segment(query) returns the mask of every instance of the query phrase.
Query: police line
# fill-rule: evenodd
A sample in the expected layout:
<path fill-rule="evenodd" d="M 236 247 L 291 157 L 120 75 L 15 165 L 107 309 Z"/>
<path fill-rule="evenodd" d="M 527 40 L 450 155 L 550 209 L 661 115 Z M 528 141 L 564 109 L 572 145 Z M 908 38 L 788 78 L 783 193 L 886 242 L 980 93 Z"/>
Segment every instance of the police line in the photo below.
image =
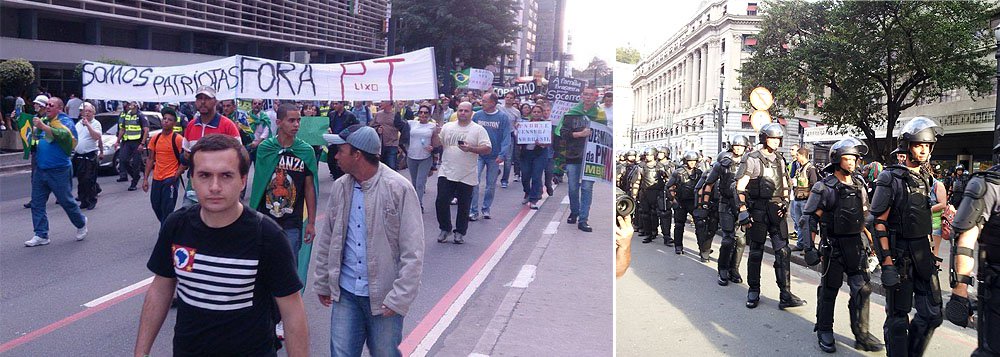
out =
<path fill-rule="evenodd" d="M 419 50 L 398 55 L 361 61 L 329 64 L 305 64 L 242 56 L 233 56 L 217 60 L 181 66 L 157 67 L 125 66 L 85 61 L 82 67 L 83 96 L 87 99 L 128 100 L 156 102 L 192 101 L 198 87 L 208 85 L 218 90 L 218 99 L 251 98 L 302 100 L 417 100 L 437 97 L 437 82 L 433 46 Z"/>

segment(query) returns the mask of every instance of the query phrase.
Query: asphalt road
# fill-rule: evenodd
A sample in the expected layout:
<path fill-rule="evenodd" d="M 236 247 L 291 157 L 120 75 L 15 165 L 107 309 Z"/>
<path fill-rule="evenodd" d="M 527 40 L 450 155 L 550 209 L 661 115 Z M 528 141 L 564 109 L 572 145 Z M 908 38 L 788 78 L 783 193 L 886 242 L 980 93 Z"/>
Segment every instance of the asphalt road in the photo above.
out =
<path fill-rule="evenodd" d="M 129 355 L 133 349 L 143 297 L 143 288 L 93 307 L 82 306 L 98 298 L 140 282 L 153 275 L 144 267 L 157 234 L 158 224 L 149 205 L 148 195 L 140 191 L 126 192 L 127 183 L 115 183 L 115 176 L 100 177 L 103 190 L 96 209 L 85 212 L 89 220 L 89 236 L 81 243 L 73 240 L 74 229 L 65 214 L 52 198 L 48 205 L 51 245 L 27 249 L 23 244 L 32 234 L 30 210 L 21 208 L 30 195 L 30 179 L 25 172 L 0 177 L 0 316 L 0 354 L 14 356 L 73 355 Z M 430 178 L 425 196 L 425 260 L 419 296 L 404 320 L 404 347 L 413 348 L 428 331 L 413 332 L 418 325 L 447 328 L 441 339 L 454 335 L 459 340 L 475 342 L 486 328 L 486 322 L 497 313 L 502 298 L 508 294 L 504 284 L 509 284 L 519 273 L 527 255 L 535 248 L 543 230 L 556 213 L 565 195 L 565 184 L 533 215 L 519 204 L 521 199 L 520 183 L 512 182 L 509 189 L 498 188 L 492 211 L 494 219 L 471 222 L 465 245 L 439 244 L 435 240 L 438 231 L 433 206 L 437 178 Z M 511 239 L 509 249 L 490 271 L 483 273 L 482 287 L 477 289 L 450 326 L 436 326 L 445 308 L 452 307 L 455 294 L 448 293 L 469 285 L 462 276 L 476 275 L 482 262 L 493 256 L 497 241 Z M 311 350 L 318 355 L 328 355 L 329 310 L 319 304 L 310 286 L 303 295 L 309 320 Z M 595 257 L 593 263 L 598 271 L 607 266 L 608 278 L 600 282 L 608 300 L 599 302 L 605 307 L 604 325 L 610 325 L 610 258 L 610 254 Z M 155 342 L 153 355 L 169 355 L 174 317 L 172 311 Z M 326 174 L 320 178 L 322 203 L 328 197 L 330 178 Z M 443 347 L 431 339 L 431 355 Z M 600 341 L 610 353 L 610 326 L 606 340 Z M 567 229 L 565 222 L 561 228 L 568 234 L 580 233 L 573 227 Z M 486 318 L 480 327 L 470 328 L 480 316 Z M 594 215 L 606 206 L 595 200 Z M 610 237 L 610 227 L 593 233 Z M 610 224 L 609 209 L 605 218 L 602 224 Z M 321 163 L 320 172 L 327 173 L 326 165 Z M 562 288 L 562 293 L 572 296 L 572 292 Z M 610 193 L 602 196 L 610 203 Z"/>
<path fill-rule="evenodd" d="M 687 254 L 678 256 L 660 240 L 642 245 L 637 238 L 633 243 L 631 269 L 616 283 L 617 356 L 663 355 L 667 350 L 673 356 L 735 355 L 740 356 L 826 356 L 818 347 L 813 329 L 816 311 L 816 294 L 820 273 L 792 263 L 792 292 L 809 303 L 805 306 L 782 311 L 777 308 L 778 289 L 775 283 L 772 254 L 765 254 L 762 269 L 760 305 L 755 309 L 744 308 L 748 286 L 744 283 L 722 287 L 716 284 L 717 270 L 716 253 L 709 263 L 700 263 L 691 247 L 695 247 L 693 230 L 688 230 L 685 235 Z M 925 356 L 967 356 L 975 349 L 976 337 L 971 329 L 963 330 L 946 321 L 936 330 Z M 834 328 L 838 354 L 883 356 L 885 352 L 862 352 L 853 349 L 854 338 L 850 329 L 847 309 L 848 289 L 845 283 L 837 297 Z M 885 319 L 883 296 L 872 294 L 870 311 L 870 332 L 883 340 L 882 326 Z M 746 255 L 741 266 L 741 272 L 746 278 Z M 714 241 L 717 253 L 720 239 Z"/>

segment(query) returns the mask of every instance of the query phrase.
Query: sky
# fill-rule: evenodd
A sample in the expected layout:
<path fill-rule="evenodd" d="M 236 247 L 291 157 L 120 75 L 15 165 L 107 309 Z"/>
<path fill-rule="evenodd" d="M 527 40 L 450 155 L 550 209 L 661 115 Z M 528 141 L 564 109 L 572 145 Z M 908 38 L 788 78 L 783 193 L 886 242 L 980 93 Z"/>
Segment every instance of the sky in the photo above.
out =
<path fill-rule="evenodd" d="M 568 0 L 564 19 L 567 31 L 573 35 L 573 44 L 570 52 L 574 55 L 573 68 L 584 69 L 591 59 L 596 56 L 612 64 L 615 58 L 615 48 L 625 46 L 637 48 L 644 57 L 665 41 L 696 14 L 704 0 L 659 1 L 641 0 Z"/>

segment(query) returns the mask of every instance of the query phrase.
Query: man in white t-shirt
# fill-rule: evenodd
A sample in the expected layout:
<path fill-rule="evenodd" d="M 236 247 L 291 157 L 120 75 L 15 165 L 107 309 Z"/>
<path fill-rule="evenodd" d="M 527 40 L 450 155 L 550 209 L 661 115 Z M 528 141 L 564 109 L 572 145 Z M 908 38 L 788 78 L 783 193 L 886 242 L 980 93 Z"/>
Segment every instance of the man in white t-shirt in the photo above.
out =
<path fill-rule="evenodd" d="M 83 102 L 80 98 L 77 97 L 75 93 L 72 93 L 69 100 L 67 101 L 65 111 L 71 118 L 76 119 L 80 118 L 81 112 L 81 106 Z"/>
<path fill-rule="evenodd" d="M 80 115 L 80 120 L 74 125 L 78 134 L 78 138 L 73 157 L 73 166 L 78 182 L 78 197 L 81 209 L 91 210 L 96 206 L 99 187 L 97 181 L 99 163 L 104 154 L 102 142 L 102 127 L 100 122 L 94 119 L 97 110 L 92 104 L 81 101 L 83 105 L 78 105 L 77 110 Z"/>
<path fill-rule="evenodd" d="M 472 121 L 472 103 L 464 102 L 457 107 L 458 121 L 444 124 L 439 135 L 443 150 L 439 169 L 440 175 L 438 181 L 437 196 L 435 204 L 440 231 L 438 242 L 446 242 L 450 233 L 454 233 L 453 243 L 461 245 L 467 232 L 473 187 L 478 184 L 477 165 L 480 155 L 489 154 L 492 150 L 491 142 L 487 132 L 482 126 Z M 453 197 L 457 197 L 457 211 L 454 232 L 450 216 L 450 202 Z"/>
<path fill-rule="evenodd" d="M 602 104 L 601 108 L 605 111 L 607 122 L 607 127 L 613 129 L 613 92 L 606 92 L 603 97 Z"/>

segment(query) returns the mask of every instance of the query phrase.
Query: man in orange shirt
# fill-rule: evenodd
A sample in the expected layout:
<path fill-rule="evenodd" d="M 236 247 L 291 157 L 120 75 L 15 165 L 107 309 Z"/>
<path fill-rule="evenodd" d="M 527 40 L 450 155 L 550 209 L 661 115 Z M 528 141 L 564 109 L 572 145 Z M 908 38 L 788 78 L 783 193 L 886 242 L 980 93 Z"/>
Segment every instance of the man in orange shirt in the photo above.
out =
<path fill-rule="evenodd" d="M 177 114 L 174 109 L 167 107 L 161 111 L 162 119 L 162 131 L 150 139 L 148 147 L 150 151 L 147 161 L 142 186 L 143 192 L 149 192 L 150 186 L 149 181 L 150 171 L 153 173 L 152 191 L 150 197 L 153 210 L 161 224 L 175 208 L 180 178 L 186 167 L 181 163 L 182 152 L 184 145 L 184 137 L 174 132 L 173 128 L 176 124 Z"/>

